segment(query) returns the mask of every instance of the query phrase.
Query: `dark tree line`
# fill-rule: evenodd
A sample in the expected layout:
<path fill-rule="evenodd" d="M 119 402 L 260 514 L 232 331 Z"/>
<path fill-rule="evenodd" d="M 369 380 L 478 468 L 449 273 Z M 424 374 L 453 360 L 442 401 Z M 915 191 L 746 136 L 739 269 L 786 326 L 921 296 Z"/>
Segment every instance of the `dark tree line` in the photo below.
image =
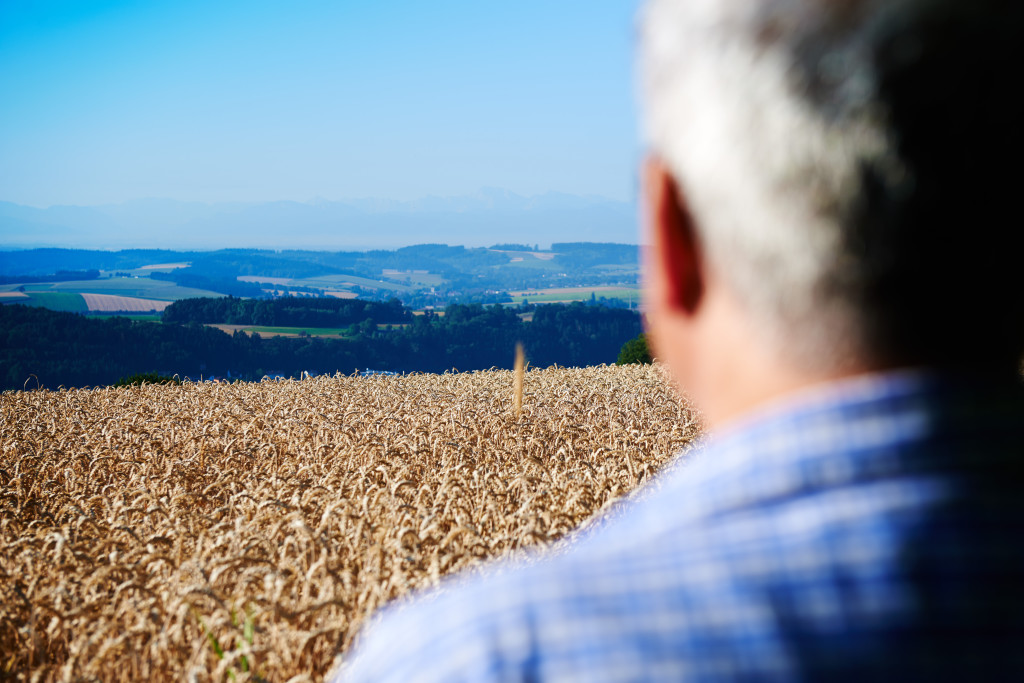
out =
<path fill-rule="evenodd" d="M 639 257 L 638 246 L 609 243 L 554 243 L 551 250 L 559 253 L 556 259 L 558 263 L 571 270 L 588 268 L 600 264 L 637 264 Z"/>
<path fill-rule="evenodd" d="M 409 322 L 414 316 L 395 299 L 385 302 L 330 298 L 301 298 L 289 297 L 274 299 L 244 299 L 226 297 L 222 298 L 196 298 L 176 301 L 165 309 L 162 316 L 163 322 L 182 324 L 186 323 L 305 327 L 345 327 L 370 319 L 383 324 L 397 324 Z"/>
<path fill-rule="evenodd" d="M 14 276 L 0 275 L 0 284 L 8 284 L 17 283 L 28 284 L 28 283 L 81 281 L 94 280 L 98 279 L 100 275 L 99 271 L 95 269 L 80 271 L 73 271 L 59 270 L 54 273 L 45 275 L 24 275 Z"/>
<path fill-rule="evenodd" d="M 409 324 L 391 329 L 379 329 L 374 319 L 366 318 L 351 327 L 352 335 L 342 339 L 276 337 L 265 339 L 240 332 L 231 335 L 191 321 L 187 324 L 134 322 L 124 318 L 95 319 L 20 305 L 0 306 L 0 379 L 5 389 L 31 388 L 38 383 L 46 387 L 108 385 L 127 375 L 152 372 L 196 378 L 213 375 L 257 379 L 265 374 L 350 373 L 358 369 L 439 372 L 454 368 L 462 371 L 511 366 L 515 341 L 523 340 L 530 362 L 536 366 L 559 365 L 580 366 L 614 362 L 622 344 L 641 333 L 640 317 L 632 311 L 574 304 L 538 306 L 531 322 L 524 322 L 514 309 L 473 305 L 451 305 L 440 315 L 414 316 Z"/>
<path fill-rule="evenodd" d="M 21 389 L 29 379 L 27 387 L 32 389 L 38 383 L 48 388 L 112 384 L 121 377 L 137 373 L 162 370 L 198 376 L 203 365 L 229 367 L 236 355 L 236 340 L 217 329 L 197 325 L 185 326 L 135 322 L 126 318 L 114 317 L 103 319 L 90 318 L 77 314 L 18 305 L 0 306 L 0 369 L 3 389 Z"/>
<path fill-rule="evenodd" d="M 189 261 L 202 256 L 204 252 L 134 249 L 111 251 L 47 248 L 11 251 L 0 251 L 0 274 L 19 277 L 26 275 L 47 276 L 58 271 L 84 271 L 93 269 L 114 271 L 121 270 L 131 270 L 149 264 L 179 261 Z"/>
<path fill-rule="evenodd" d="M 180 286 L 205 290 L 238 297 L 263 297 L 264 293 L 261 285 L 251 282 L 241 281 L 234 277 L 221 277 L 204 275 L 193 272 L 193 268 L 183 268 L 164 273 L 157 271 L 153 272 L 148 276 L 152 279 L 172 282 Z"/>

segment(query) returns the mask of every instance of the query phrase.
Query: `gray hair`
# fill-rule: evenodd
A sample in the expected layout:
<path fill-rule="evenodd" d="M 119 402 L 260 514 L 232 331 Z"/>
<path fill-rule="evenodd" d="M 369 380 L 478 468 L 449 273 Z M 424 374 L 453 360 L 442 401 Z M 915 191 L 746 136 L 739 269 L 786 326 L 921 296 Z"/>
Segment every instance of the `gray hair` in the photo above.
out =
<path fill-rule="evenodd" d="M 851 362 L 905 355 L 921 361 L 921 338 L 913 338 L 922 312 L 941 313 L 918 278 L 937 278 L 942 270 L 914 271 L 914 241 L 932 232 L 936 201 L 955 188 L 968 193 L 947 218 L 978 218 L 1001 185 L 998 178 L 965 178 L 982 170 L 952 167 L 977 151 L 970 140 L 981 120 L 1019 130 L 1019 107 L 1009 112 L 1004 93 L 1010 81 L 980 90 L 967 80 L 979 75 L 948 73 L 948 83 L 936 78 L 957 50 L 969 51 L 986 68 L 1009 73 L 1008 52 L 1020 37 L 1020 10 L 1000 43 L 998 11 L 1015 4 L 974 0 L 651 0 L 642 16 L 640 61 L 648 145 L 669 167 L 682 189 L 711 264 L 748 310 L 767 341 L 803 364 L 841 368 Z M 949 102 L 958 110 L 948 120 L 923 122 L 931 113 L 917 109 Z M 951 145 L 959 150 L 947 159 L 934 155 L 934 146 Z M 1020 352 L 1020 324 L 1010 320 L 1016 351 Z M 922 258 L 955 256 L 955 252 L 930 253 L 930 245 L 921 251 Z M 1008 318 L 1021 315 L 1019 288 Z M 1003 132 L 1020 150 L 1020 134 Z M 1013 287 L 1018 279 L 983 286 Z M 998 43 L 990 50 L 981 39 Z"/>

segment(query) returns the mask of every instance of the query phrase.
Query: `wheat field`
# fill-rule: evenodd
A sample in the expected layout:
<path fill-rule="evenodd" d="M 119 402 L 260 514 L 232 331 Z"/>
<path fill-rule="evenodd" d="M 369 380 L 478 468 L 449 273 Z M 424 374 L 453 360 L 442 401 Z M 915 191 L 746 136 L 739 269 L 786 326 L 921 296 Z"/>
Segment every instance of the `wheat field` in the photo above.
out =
<path fill-rule="evenodd" d="M 12 392 L 0 396 L 0 678 L 30 681 L 73 680 L 320 681 L 339 664 L 362 624 L 385 602 L 437 584 L 441 577 L 457 571 L 480 571 L 484 561 L 538 546 L 572 543 L 566 532 L 594 522 L 689 444 L 699 430 L 698 416 L 671 391 L 657 365 L 527 371 L 519 418 L 513 412 L 511 371 L 392 377 L 323 377 L 298 381 Z"/>

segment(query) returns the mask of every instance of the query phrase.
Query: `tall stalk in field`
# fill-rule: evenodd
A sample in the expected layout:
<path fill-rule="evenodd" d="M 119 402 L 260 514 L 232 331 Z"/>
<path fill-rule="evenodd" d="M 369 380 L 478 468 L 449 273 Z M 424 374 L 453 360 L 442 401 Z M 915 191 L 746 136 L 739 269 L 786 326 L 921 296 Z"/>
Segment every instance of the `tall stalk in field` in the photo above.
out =
<path fill-rule="evenodd" d="M 521 417 L 523 392 L 525 369 L 525 355 L 523 346 L 521 342 L 517 342 L 515 350 L 514 375 L 513 398 L 513 409 L 514 415 L 517 420 Z"/>

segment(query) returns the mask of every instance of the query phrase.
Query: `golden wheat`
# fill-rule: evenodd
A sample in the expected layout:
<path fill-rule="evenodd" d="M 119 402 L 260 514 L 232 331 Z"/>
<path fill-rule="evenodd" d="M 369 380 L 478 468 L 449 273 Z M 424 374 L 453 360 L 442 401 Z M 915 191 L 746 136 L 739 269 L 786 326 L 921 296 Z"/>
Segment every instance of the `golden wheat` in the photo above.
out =
<path fill-rule="evenodd" d="M 0 677 L 22 680 L 320 680 L 338 662 L 362 623 L 384 602 L 436 583 L 447 573 L 479 567 L 482 561 L 562 538 L 644 481 L 696 435 L 696 417 L 672 392 L 655 366 L 533 370 L 527 373 L 520 418 L 512 416 L 510 371 L 395 377 L 340 377 L 227 385 L 210 384 L 3 393 L 0 402 Z"/>

